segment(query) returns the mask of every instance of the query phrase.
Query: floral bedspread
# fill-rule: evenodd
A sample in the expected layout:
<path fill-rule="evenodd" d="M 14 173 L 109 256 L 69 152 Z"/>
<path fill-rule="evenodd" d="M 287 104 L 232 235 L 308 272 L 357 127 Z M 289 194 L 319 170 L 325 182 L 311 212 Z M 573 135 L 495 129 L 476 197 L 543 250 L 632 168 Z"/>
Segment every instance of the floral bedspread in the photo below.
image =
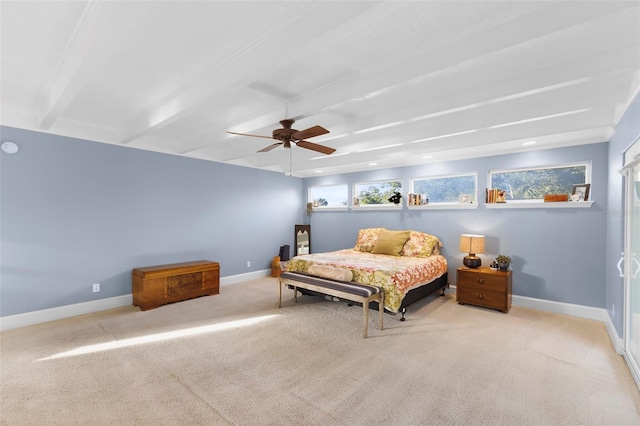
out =
<path fill-rule="evenodd" d="M 374 254 L 351 249 L 346 249 L 337 251 L 296 256 L 289 261 L 287 270 L 294 272 L 307 272 L 312 264 L 318 264 L 350 269 L 353 274 L 353 282 L 383 287 L 385 294 L 385 307 L 389 310 L 397 313 L 406 293 L 413 288 L 429 282 L 443 275 L 447 270 L 447 261 L 443 256 L 439 255 L 424 257 L 393 256 L 381 254 Z"/>

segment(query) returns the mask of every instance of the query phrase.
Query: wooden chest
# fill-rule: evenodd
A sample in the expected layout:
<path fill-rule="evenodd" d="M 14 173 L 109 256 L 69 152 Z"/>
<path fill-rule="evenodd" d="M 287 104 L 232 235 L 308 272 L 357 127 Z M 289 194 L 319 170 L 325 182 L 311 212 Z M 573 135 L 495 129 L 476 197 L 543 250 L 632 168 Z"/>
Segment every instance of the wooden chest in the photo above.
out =
<path fill-rule="evenodd" d="M 496 309 L 506 313 L 510 310 L 512 298 L 512 271 L 495 271 L 485 267 L 475 268 L 477 269 L 458 268 L 457 273 L 457 286 L 456 293 L 458 304 L 467 304 Z"/>
<path fill-rule="evenodd" d="M 207 295 L 219 294 L 219 263 L 205 260 L 153 266 L 133 269 L 132 274 L 132 283 L 133 305 L 138 306 L 143 310 L 151 309 L 165 304 Z"/>

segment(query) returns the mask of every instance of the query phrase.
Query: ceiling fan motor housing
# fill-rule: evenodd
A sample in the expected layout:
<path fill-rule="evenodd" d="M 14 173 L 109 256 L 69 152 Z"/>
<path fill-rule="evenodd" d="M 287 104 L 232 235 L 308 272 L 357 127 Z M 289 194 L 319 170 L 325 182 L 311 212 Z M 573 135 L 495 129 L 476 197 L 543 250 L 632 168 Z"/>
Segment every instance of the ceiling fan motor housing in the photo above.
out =
<path fill-rule="evenodd" d="M 280 129 L 275 129 L 272 133 L 272 138 L 283 141 L 290 141 L 293 134 L 299 131 L 290 127 L 294 124 L 294 120 L 290 119 L 284 119 L 279 122 L 284 127 Z"/>
<path fill-rule="evenodd" d="M 292 137 L 293 134 L 298 132 L 298 130 L 287 128 L 284 128 L 280 129 L 275 129 L 272 134 L 273 138 L 278 140 L 285 141 L 289 141 L 293 138 Z"/>

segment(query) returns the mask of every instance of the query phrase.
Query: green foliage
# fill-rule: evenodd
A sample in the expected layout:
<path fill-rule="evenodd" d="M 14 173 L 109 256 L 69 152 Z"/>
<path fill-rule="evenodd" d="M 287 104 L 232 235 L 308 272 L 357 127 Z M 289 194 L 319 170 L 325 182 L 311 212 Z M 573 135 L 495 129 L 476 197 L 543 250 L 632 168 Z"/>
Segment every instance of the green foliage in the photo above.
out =
<path fill-rule="evenodd" d="M 492 187 L 506 190 L 506 200 L 512 200 L 541 199 L 547 194 L 570 194 L 572 191 L 572 185 L 575 184 L 585 183 L 586 177 L 586 166 L 578 166 L 576 167 L 563 167 L 520 171 L 497 173 L 492 174 L 491 183 Z"/>
<path fill-rule="evenodd" d="M 496 262 L 500 264 L 507 264 L 511 263 L 511 259 L 509 256 L 500 254 L 496 258 Z"/>
<path fill-rule="evenodd" d="M 471 175 L 465 176 L 456 176 L 437 178 L 420 179 L 414 181 L 414 192 L 419 193 L 424 193 L 431 203 L 444 202 L 458 202 L 460 194 L 470 194 L 475 202 L 476 189 L 475 186 L 475 176 Z"/>
<path fill-rule="evenodd" d="M 356 185 L 356 191 L 361 205 L 390 204 L 388 200 L 394 193 L 394 191 L 402 192 L 402 181 L 386 181 L 388 182 L 365 183 Z"/>

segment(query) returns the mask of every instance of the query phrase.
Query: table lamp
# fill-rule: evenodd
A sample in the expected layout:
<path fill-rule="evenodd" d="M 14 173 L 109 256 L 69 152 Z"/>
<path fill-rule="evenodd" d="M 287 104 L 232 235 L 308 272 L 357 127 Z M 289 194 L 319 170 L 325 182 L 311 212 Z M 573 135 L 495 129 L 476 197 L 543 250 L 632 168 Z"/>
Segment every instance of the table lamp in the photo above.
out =
<path fill-rule="evenodd" d="M 481 259 L 476 254 L 484 253 L 485 247 L 485 235 L 467 234 L 462 234 L 460 238 L 460 251 L 469 254 L 463 258 L 463 265 L 469 268 L 477 268 L 481 266 Z"/>

